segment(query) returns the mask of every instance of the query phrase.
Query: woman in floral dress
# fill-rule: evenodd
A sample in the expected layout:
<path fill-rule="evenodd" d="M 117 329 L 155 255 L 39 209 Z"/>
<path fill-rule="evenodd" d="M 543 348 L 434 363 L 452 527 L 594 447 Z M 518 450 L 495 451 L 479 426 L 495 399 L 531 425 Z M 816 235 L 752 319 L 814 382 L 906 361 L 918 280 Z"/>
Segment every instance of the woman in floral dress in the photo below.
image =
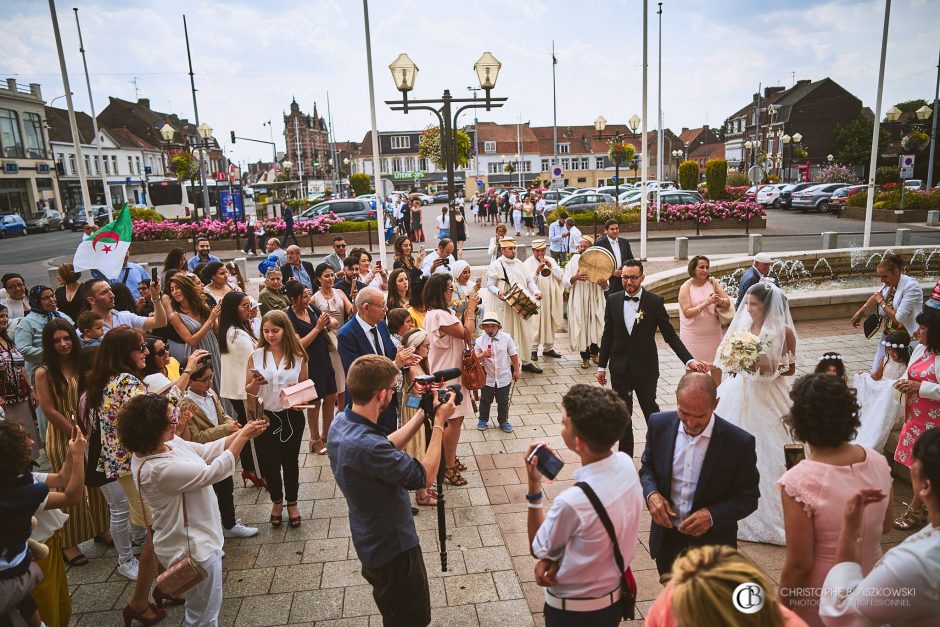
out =
<path fill-rule="evenodd" d="M 912 448 L 919 436 L 940 423 L 940 341 L 940 310 L 926 309 L 915 319 L 919 326 L 915 334 L 920 342 L 912 354 L 906 375 L 897 381 L 895 388 L 905 394 L 905 422 L 902 428 L 894 459 L 910 469 L 913 462 Z M 921 529 L 927 522 L 927 512 L 916 491 L 905 512 L 894 521 L 895 528 L 902 530 Z"/>

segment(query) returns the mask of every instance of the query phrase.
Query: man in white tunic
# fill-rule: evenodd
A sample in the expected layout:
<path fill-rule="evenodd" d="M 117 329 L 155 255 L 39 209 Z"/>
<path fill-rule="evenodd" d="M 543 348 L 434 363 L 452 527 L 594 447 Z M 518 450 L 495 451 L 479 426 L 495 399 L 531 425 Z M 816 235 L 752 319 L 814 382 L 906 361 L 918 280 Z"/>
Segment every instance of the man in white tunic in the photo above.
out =
<path fill-rule="evenodd" d="M 543 369 L 524 359 L 527 355 L 524 348 L 532 345 L 531 325 L 517 313 L 513 307 L 505 302 L 506 295 L 514 285 L 520 286 L 527 295 L 537 301 L 542 300 L 542 294 L 532 274 L 521 260 L 516 258 L 516 241 L 511 238 L 505 238 L 500 241 L 501 256 L 489 264 L 486 275 L 487 287 L 488 291 L 497 297 L 496 311 L 503 322 L 503 330 L 511 336 L 518 347 L 522 348 L 520 356 L 523 362 L 522 370 L 530 373 L 541 374 Z"/>
<path fill-rule="evenodd" d="M 606 305 L 605 292 L 608 287 L 608 279 L 600 279 L 595 282 L 589 281 L 587 275 L 579 269 L 580 256 L 593 244 L 593 239 L 587 235 L 583 235 L 578 242 L 578 252 L 573 255 L 566 265 L 563 278 L 563 285 L 570 290 L 568 305 L 568 318 L 571 347 L 580 351 L 582 368 L 586 369 L 590 367 L 590 361 L 598 362 L 599 347 L 604 327 L 604 312 Z"/>
<path fill-rule="evenodd" d="M 564 328 L 563 305 L 563 270 L 556 261 L 547 256 L 547 242 L 542 239 L 532 240 L 532 255 L 523 264 L 534 278 L 542 294 L 541 306 L 537 314 L 529 318 L 528 322 L 532 328 L 531 361 L 537 361 L 539 344 L 543 344 L 543 356 L 561 358 L 561 355 L 554 350 L 554 334 Z"/>

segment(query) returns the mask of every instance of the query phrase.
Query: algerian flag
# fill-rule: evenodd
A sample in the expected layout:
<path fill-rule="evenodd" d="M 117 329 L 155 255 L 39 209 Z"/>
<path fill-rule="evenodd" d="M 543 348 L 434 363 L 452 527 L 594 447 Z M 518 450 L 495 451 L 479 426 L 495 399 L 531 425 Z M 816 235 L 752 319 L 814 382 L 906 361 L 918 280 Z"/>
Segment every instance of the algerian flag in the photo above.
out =
<path fill-rule="evenodd" d="M 73 260 L 74 270 L 97 270 L 110 280 L 118 277 L 123 266 L 132 238 L 132 228 L 130 210 L 126 203 L 119 213 L 117 219 L 91 234 L 85 236 L 75 252 Z"/>

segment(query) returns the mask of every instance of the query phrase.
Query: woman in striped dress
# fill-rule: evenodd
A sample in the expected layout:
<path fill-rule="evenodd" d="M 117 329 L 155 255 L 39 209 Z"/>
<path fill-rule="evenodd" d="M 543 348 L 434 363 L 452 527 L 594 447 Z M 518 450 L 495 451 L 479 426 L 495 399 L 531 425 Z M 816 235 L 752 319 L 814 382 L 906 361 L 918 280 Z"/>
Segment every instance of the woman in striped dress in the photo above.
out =
<path fill-rule="evenodd" d="M 36 390 L 40 406 L 48 420 L 46 435 L 46 450 L 54 473 L 60 472 L 68 456 L 68 444 L 77 412 L 78 392 L 84 382 L 84 369 L 81 362 L 80 342 L 74 327 L 64 319 L 56 318 L 46 323 L 42 335 L 43 359 L 35 374 Z M 81 504 L 61 510 L 69 516 L 63 528 L 63 558 L 73 566 L 84 566 L 89 562 L 78 547 L 80 543 L 95 537 L 103 538 L 103 533 L 108 529 L 109 513 L 107 503 L 97 488 L 89 487 L 87 500 L 83 498 Z"/>

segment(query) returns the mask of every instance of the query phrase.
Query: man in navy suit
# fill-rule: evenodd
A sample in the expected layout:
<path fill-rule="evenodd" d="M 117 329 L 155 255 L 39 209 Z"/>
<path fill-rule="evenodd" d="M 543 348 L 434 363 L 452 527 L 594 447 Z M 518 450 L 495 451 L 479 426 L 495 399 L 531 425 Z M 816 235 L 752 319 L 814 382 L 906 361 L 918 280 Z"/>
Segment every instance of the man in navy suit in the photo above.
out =
<path fill-rule="evenodd" d="M 627 404 L 631 418 L 618 448 L 633 458 L 634 438 L 632 428 L 633 392 L 635 392 L 646 422 L 653 413 L 659 412 L 656 396 L 659 373 L 658 352 L 655 339 L 657 329 L 678 358 L 690 369 L 702 372 L 709 370 L 707 364 L 694 359 L 672 326 L 662 297 L 640 287 L 644 278 L 642 262 L 630 259 L 621 268 L 622 291 L 608 295 L 605 311 L 605 323 L 600 347 L 597 378 L 600 385 L 606 385 L 609 365 L 611 387 Z"/>
<path fill-rule="evenodd" d="M 745 271 L 740 280 L 737 298 L 735 308 L 739 307 L 748 289 L 760 281 L 768 276 L 772 263 L 771 257 L 765 253 L 758 253 L 754 258 L 753 265 Z M 780 285 L 776 278 L 772 279 L 775 284 Z"/>
<path fill-rule="evenodd" d="M 365 354 L 380 354 L 394 361 L 399 369 L 412 365 L 416 361 L 413 348 L 396 349 L 385 321 L 387 306 L 384 295 L 376 288 L 367 288 L 360 289 L 356 297 L 357 314 L 342 327 L 338 334 L 338 349 L 345 373 L 349 371 L 352 361 Z M 397 419 L 398 403 L 396 398 L 380 413 L 377 424 L 390 434 L 397 429 Z M 351 400 L 347 390 L 346 405 L 350 404 Z"/>
<path fill-rule="evenodd" d="M 619 222 L 615 219 L 608 219 L 605 223 L 605 235 L 600 237 L 595 243 L 595 245 L 606 249 L 614 256 L 615 263 L 614 265 L 615 269 L 609 280 L 609 286 L 606 292 L 607 295 L 622 291 L 623 287 L 620 278 L 622 268 L 625 262 L 634 258 L 629 242 L 626 239 L 619 237 Z"/>
<path fill-rule="evenodd" d="M 657 413 L 650 417 L 645 449 L 639 474 L 645 499 L 652 518 L 649 547 L 660 575 L 670 572 L 674 561 L 687 547 L 717 544 L 737 547 L 737 522 L 755 511 L 760 495 L 754 436 L 715 415 L 714 410 L 718 403 L 716 383 L 708 374 L 688 373 L 680 380 L 676 393 L 678 411 Z M 780 498 L 775 493 L 763 498 Z"/>

